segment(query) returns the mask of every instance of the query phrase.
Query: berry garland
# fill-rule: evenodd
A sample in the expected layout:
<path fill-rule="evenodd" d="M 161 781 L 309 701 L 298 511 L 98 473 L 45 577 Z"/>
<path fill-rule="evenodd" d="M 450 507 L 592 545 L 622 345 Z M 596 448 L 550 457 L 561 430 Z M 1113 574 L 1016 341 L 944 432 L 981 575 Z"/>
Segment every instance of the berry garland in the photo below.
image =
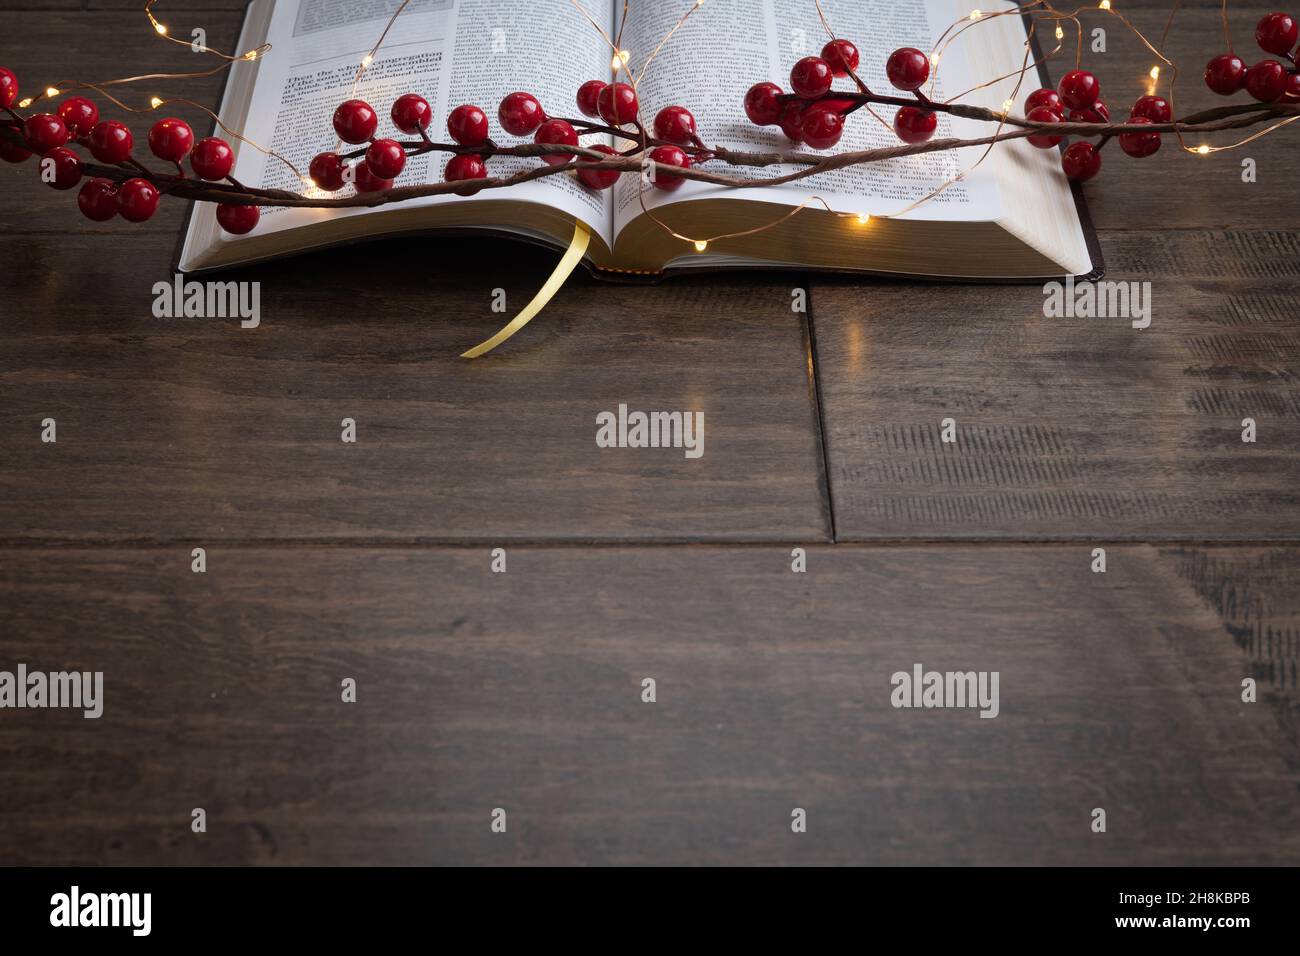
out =
<path fill-rule="evenodd" d="M 119 120 L 100 120 L 98 105 L 82 95 L 69 96 L 52 112 L 23 115 L 16 74 L 0 69 L 0 159 L 17 164 L 39 154 L 42 180 L 60 191 L 80 186 L 77 205 L 88 219 L 142 222 L 154 215 L 163 196 L 218 203 L 217 220 L 228 234 L 246 234 L 258 225 L 261 207 L 338 208 L 372 206 L 449 193 L 465 196 L 571 171 L 588 190 L 610 190 L 623 174 L 645 175 L 654 189 L 672 192 L 688 179 L 726 186 L 772 186 L 845 167 L 912 155 L 1026 138 L 1033 147 L 1055 149 L 1068 136 L 1084 137 L 1061 152 L 1062 169 L 1073 180 L 1091 180 L 1102 168 L 1102 150 L 1112 138 L 1129 157 L 1145 158 L 1160 150 L 1163 135 L 1173 133 L 1186 151 L 1202 154 L 1232 147 L 1186 146 L 1183 135 L 1274 124 L 1234 147 L 1300 118 L 1299 25 L 1291 15 L 1273 12 L 1260 20 L 1254 36 L 1262 51 L 1275 55 L 1249 67 L 1232 51 L 1225 2 L 1223 17 L 1230 52 L 1211 58 L 1203 73 L 1207 88 L 1225 97 L 1244 90 L 1256 102 L 1209 110 L 1175 120 L 1171 99 L 1151 94 L 1135 101 L 1125 122 L 1113 123 L 1096 75 L 1079 67 L 1064 74 L 1056 90 L 1038 89 L 1024 98 L 1024 116 L 957 103 L 932 101 L 924 91 L 940 56 L 910 47 L 892 51 L 885 64 L 886 77 L 899 94 L 875 94 L 857 75 L 861 55 L 854 42 L 834 37 L 818 0 L 814 0 L 832 38 L 817 56 L 804 57 L 792 66 L 789 94 L 771 82 L 758 82 L 744 95 L 744 110 L 754 125 L 778 127 L 790 144 L 821 152 L 835 148 L 852 113 L 877 105 L 897 107 L 892 124 L 899 146 L 828 155 L 804 151 L 742 152 L 704 144 L 691 111 L 677 104 L 662 108 L 648 131 L 641 119 L 636 79 L 614 41 L 614 70 L 625 69 L 632 83 L 589 80 L 575 91 L 579 118 L 552 117 L 531 92 L 511 92 L 497 106 L 497 122 L 510 137 L 532 137 L 532 143 L 502 146 L 492 138 L 488 113 L 474 104 L 459 105 L 446 119 L 449 142 L 432 141 L 433 108 L 417 93 L 402 94 L 392 105 L 388 117 L 406 140 L 379 136 L 380 118 L 373 106 L 355 97 L 342 102 L 333 113 L 333 129 L 341 143 L 357 149 L 321 153 L 311 161 L 307 177 L 278 155 L 310 189 L 307 194 L 247 187 L 231 177 L 235 153 L 227 140 L 215 136 L 197 140 L 189 124 L 172 117 L 155 122 L 147 135 L 149 151 L 176 172 L 151 170 L 136 159 L 134 133 Z M 435 151 L 449 154 L 441 183 L 396 186 L 409 158 Z M 996 132 L 982 138 L 934 140 L 939 112 L 996 124 Z M 970 15 L 971 21 L 1024 13 L 1055 23 L 1058 42 L 1064 36 L 1059 21 L 1072 20 L 1082 30 L 1077 15 L 1057 11 L 1045 0 L 1035 0 L 1008 12 Z M 498 156 L 534 157 L 542 163 L 508 176 L 490 177 L 488 163 Z M 770 177 L 721 172 L 721 168 L 793 166 L 795 170 Z M 623 148 L 580 143 L 583 134 L 610 134 Z M 220 56 L 229 63 L 262 55 L 265 47 L 241 56 Z M 97 163 L 87 162 L 69 146 L 85 147 Z M 855 90 L 835 90 L 834 82 L 849 77 Z M 1163 62 L 1173 64 L 1124 20 Z M 708 241 L 676 236 L 703 250 Z M 149 11 L 145 10 L 160 35 L 168 33 Z M 1017 83 L 1032 67 L 1027 56 Z M 353 195 L 333 197 L 351 183 Z M 359 80 L 378 43 L 357 73 Z M 703 3 L 696 2 L 677 27 Z M 947 183 L 909 208 L 938 194 Z"/>

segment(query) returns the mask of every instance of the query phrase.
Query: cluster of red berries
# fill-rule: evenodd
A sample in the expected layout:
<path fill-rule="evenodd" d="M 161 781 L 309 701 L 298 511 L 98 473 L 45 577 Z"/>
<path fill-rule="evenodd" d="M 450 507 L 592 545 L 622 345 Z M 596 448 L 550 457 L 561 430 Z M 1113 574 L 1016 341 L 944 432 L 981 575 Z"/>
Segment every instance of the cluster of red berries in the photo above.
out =
<path fill-rule="evenodd" d="M 1212 58 L 1205 68 L 1204 79 L 1209 89 L 1218 94 L 1228 96 L 1244 89 L 1253 97 L 1261 102 L 1270 103 L 1282 100 L 1288 102 L 1300 101 L 1300 74 L 1297 70 L 1297 42 L 1300 38 L 1300 24 L 1290 15 L 1283 13 L 1271 13 L 1260 19 L 1255 32 L 1256 41 L 1263 51 L 1281 57 L 1286 63 L 1273 59 L 1265 59 L 1248 68 L 1241 58 L 1230 52 Z"/>
<path fill-rule="evenodd" d="M 862 104 L 855 94 L 837 95 L 832 87 L 835 79 L 855 75 L 860 62 L 860 54 L 855 44 L 844 38 L 826 43 L 819 56 L 805 57 L 794 64 L 790 77 L 791 94 L 786 94 L 776 83 L 766 82 L 753 85 L 744 96 L 744 107 L 749 120 L 759 126 L 777 125 L 792 142 L 805 144 L 814 149 L 830 149 L 842 138 L 846 116 Z M 922 51 L 911 47 L 895 50 L 886 61 L 886 76 L 896 89 L 915 94 L 918 106 L 902 105 L 895 114 L 893 128 L 902 141 L 912 144 L 928 141 L 937 130 L 937 116 L 920 90 L 930 77 L 930 60 Z"/>
<path fill-rule="evenodd" d="M 1039 88 L 1028 96 L 1024 106 L 1026 119 L 1034 123 L 1048 124 L 1068 121 L 1074 123 L 1109 123 L 1111 113 L 1100 97 L 1100 84 L 1095 75 L 1085 70 L 1073 70 L 1063 76 L 1056 90 Z M 1093 178 L 1101 169 L 1101 145 L 1082 141 L 1071 144 L 1062 154 L 1062 167 L 1069 178 L 1083 181 Z M 1139 98 L 1131 108 L 1128 124 L 1139 125 L 1169 123 L 1172 119 L 1172 110 L 1166 99 L 1153 95 L 1146 95 Z M 1160 132 L 1121 133 L 1117 138 L 1123 151 L 1132 157 L 1141 158 L 1153 155 L 1161 146 Z M 1040 132 L 1027 138 L 1031 145 L 1044 149 L 1053 149 L 1064 139 L 1063 135 Z"/>
<path fill-rule="evenodd" d="M 97 104 L 82 96 L 70 96 L 58 105 L 56 112 L 31 115 L 21 124 L 7 120 L 2 126 L 22 138 L 22 145 L 0 136 L 0 159 L 17 164 L 39 153 L 42 180 L 58 190 L 70 190 L 83 180 L 83 159 L 67 145 L 72 142 L 85 147 L 98 162 L 118 166 L 131 160 L 135 140 L 129 127 L 115 120 L 100 120 Z M 215 136 L 196 141 L 190 126 L 179 119 L 169 118 L 155 122 L 148 136 L 149 149 L 158 158 L 175 164 L 183 177 L 182 160 L 187 158 L 195 175 L 210 182 L 225 179 L 233 168 L 234 154 L 229 144 Z M 154 216 L 162 194 L 150 178 L 134 177 L 120 183 L 98 176 L 84 181 L 78 195 L 79 208 L 88 219 L 105 222 L 118 215 L 131 222 L 142 222 Z M 219 204 L 216 218 L 227 232 L 243 235 L 255 227 L 261 215 L 255 206 Z M 9 109 L 17 98 L 18 83 L 13 71 L 0 67 L 0 108 Z"/>

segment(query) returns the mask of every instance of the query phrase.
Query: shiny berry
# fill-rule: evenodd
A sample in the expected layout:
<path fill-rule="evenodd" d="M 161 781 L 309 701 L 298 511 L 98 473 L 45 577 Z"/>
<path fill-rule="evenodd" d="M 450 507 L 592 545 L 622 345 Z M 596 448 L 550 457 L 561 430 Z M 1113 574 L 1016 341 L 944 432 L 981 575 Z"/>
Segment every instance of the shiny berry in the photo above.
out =
<path fill-rule="evenodd" d="M 1211 59 L 1207 64 L 1204 75 L 1205 83 L 1210 90 L 1220 95 L 1231 95 L 1242 89 L 1245 83 L 1247 69 L 1241 58 L 1231 54 L 1224 54 Z"/>
<path fill-rule="evenodd" d="M 1090 72 L 1081 70 L 1072 70 L 1063 76 L 1058 86 L 1058 92 L 1066 107 L 1073 110 L 1088 109 L 1100 98 L 1100 84 L 1095 75 Z"/>
<path fill-rule="evenodd" d="M 430 125 L 433 114 L 430 106 L 424 98 L 413 92 L 401 96 L 394 102 L 390 112 L 390 116 L 395 127 L 400 131 L 409 135 L 417 135 Z"/>
<path fill-rule="evenodd" d="M 600 94 L 608 84 L 599 80 L 591 80 L 582 84 L 577 93 L 576 101 L 580 112 L 586 117 L 596 118 L 600 116 L 598 102 Z"/>
<path fill-rule="evenodd" d="M 616 183 L 620 175 L 619 170 L 605 170 L 585 168 L 578 168 L 577 174 L 580 181 L 589 188 L 599 190 L 610 188 Z M 609 156 L 618 156 L 618 151 L 608 145 L 599 144 L 588 147 L 593 150 Z"/>
<path fill-rule="evenodd" d="M 632 86 L 624 83 L 613 83 L 602 90 L 598 97 L 598 109 L 600 117 L 609 125 L 618 127 L 634 122 L 637 118 L 639 107 L 638 99 Z"/>
<path fill-rule="evenodd" d="M 487 177 L 487 169 L 482 157 L 471 154 L 458 154 L 449 160 L 444 170 L 444 179 L 448 182 L 456 182 L 483 179 Z M 455 190 L 459 195 L 471 195 L 478 190 L 473 188 Z"/>
<path fill-rule="evenodd" d="M 166 118 L 158 122 L 151 128 L 148 139 L 150 148 L 154 155 L 165 161 L 178 162 L 188 154 L 194 143 L 194 135 L 189 125 L 180 119 Z"/>
<path fill-rule="evenodd" d="M 802 115 L 806 104 L 799 102 L 788 102 L 783 106 L 782 111 L 778 120 L 778 124 L 788 139 L 795 143 L 802 143 Z"/>
<path fill-rule="evenodd" d="M 1288 56 L 1300 37 L 1300 26 L 1293 17 L 1284 13 L 1271 13 L 1262 18 L 1257 25 L 1255 36 L 1258 44 L 1263 51 L 1277 55 Z"/>
<path fill-rule="evenodd" d="M 1101 155 L 1090 142 L 1076 142 L 1067 147 L 1062 156 L 1062 166 L 1066 175 L 1070 178 L 1080 181 L 1086 181 L 1097 175 L 1101 167 Z"/>
<path fill-rule="evenodd" d="M 355 166 L 355 185 L 358 193 L 370 193 L 382 191 L 392 188 L 393 184 L 392 180 L 380 178 L 368 166 L 364 159 Z"/>
<path fill-rule="evenodd" d="M 99 115 L 97 106 L 89 99 L 79 96 L 73 96 L 64 100 L 58 108 L 58 114 L 65 124 L 72 136 L 77 137 L 87 136 L 98 121 Z"/>
<path fill-rule="evenodd" d="M 1161 135 L 1157 132 L 1149 133 L 1126 133 L 1118 136 L 1119 143 L 1123 151 L 1130 156 L 1137 158 L 1147 157 L 1158 151 L 1161 145 Z M 1151 124 L 1151 120 L 1146 117 L 1133 117 L 1129 120 L 1129 124 Z"/>
<path fill-rule="evenodd" d="M 792 89 L 796 95 L 809 99 L 819 97 L 830 90 L 834 76 L 832 68 L 828 62 L 820 57 L 810 56 L 797 61 L 791 71 L 790 80 Z"/>
<path fill-rule="evenodd" d="M 382 139 L 372 142 L 365 154 L 365 163 L 372 174 L 380 180 L 393 180 L 402 172 L 406 163 L 406 155 L 402 146 L 393 139 Z"/>
<path fill-rule="evenodd" d="M 842 39 L 837 39 L 826 44 L 821 51 L 821 57 L 831 66 L 833 73 L 836 77 L 845 77 L 852 71 L 856 71 L 860 62 L 860 57 L 858 49 L 852 42 Z"/>
<path fill-rule="evenodd" d="M 369 141 L 375 134 L 378 124 L 378 116 L 370 105 L 360 99 L 352 99 L 339 104 L 333 115 L 333 126 L 340 139 L 354 145 Z"/>
<path fill-rule="evenodd" d="M 1288 74 L 1285 98 L 1288 102 L 1300 101 L 1300 72 Z"/>
<path fill-rule="evenodd" d="M 117 185 L 110 180 L 105 178 L 94 178 L 85 182 L 78 195 L 78 205 L 84 217 L 99 222 L 108 221 L 117 215 Z"/>
<path fill-rule="evenodd" d="M 216 211 L 216 218 L 221 227 L 227 232 L 236 235 L 242 235 L 246 234 L 256 227 L 260 219 L 260 211 L 258 207 L 254 206 L 226 204 L 219 204 Z"/>
<path fill-rule="evenodd" d="M 658 147 L 650 153 L 650 158 L 657 164 L 683 168 L 689 168 L 691 164 L 689 158 L 685 152 L 677 146 L 667 145 Z M 684 180 L 679 176 L 666 173 L 661 170 L 656 170 L 653 177 L 653 185 L 660 190 L 673 191 L 680 187 Z"/>
<path fill-rule="evenodd" d="M 914 91 L 924 85 L 930 74 L 930 60 L 921 50 L 913 48 L 900 48 L 892 53 L 886 62 L 886 73 L 891 84 L 900 90 Z"/>
<path fill-rule="evenodd" d="M 82 164 L 80 158 L 71 150 L 65 147 L 58 147 L 45 153 L 40 164 L 42 180 L 55 189 L 66 190 L 75 187 L 82 179 Z"/>
<path fill-rule="evenodd" d="M 893 127 L 900 139 L 909 144 L 921 143 L 930 140 L 937 128 L 937 116 L 935 112 L 908 106 L 899 108 L 895 114 Z"/>
<path fill-rule="evenodd" d="M 773 125 L 779 121 L 783 106 L 779 99 L 782 94 L 781 88 L 772 82 L 762 82 L 750 87 L 744 99 L 744 107 L 749 120 L 756 125 L 762 126 Z"/>
<path fill-rule="evenodd" d="M 0 68 L 0 108 L 10 108 L 17 98 L 18 90 L 18 82 L 14 73 L 6 68 Z"/>
<path fill-rule="evenodd" d="M 204 180 L 215 181 L 223 179 L 229 175 L 234 165 L 234 153 L 230 146 L 222 139 L 215 137 L 208 137 L 195 144 L 189 156 L 190 165 L 195 174 Z"/>
<path fill-rule="evenodd" d="M 841 139 L 844 126 L 844 117 L 833 109 L 819 104 L 814 104 L 803 112 L 801 123 L 801 131 L 805 144 L 814 149 L 828 149 L 836 145 Z"/>
<path fill-rule="evenodd" d="M 1160 96 L 1148 95 L 1140 98 L 1136 101 L 1131 111 L 1131 117 L 1144 117 L 1155 123 L 1168 123 L 1172 121 L 1172 110 L 1169 102 Z"/>
<path fill-rule="evenodd" d="M 143 222 L 152 217 L 156 211 L 159 203 L 160 194 L 156 187 L 146 179 L 134 178 L 126 181 L 118 188 L 116 199 L 119 214 L 125 219 L 131 222 Z"/>
<path fill-rule="evenodd" d="M 557 119 L 553 119 L 545 121 L 538 130 L 534 139 L 535 143 L 545 145 L 558 144 L 572 146 L 578 146 L 578 136 L 573 126 L 568 121 Z M 563 165 L 571 162 L 574 158 L 573 154 L 558 153 L 554 154 L 545 154 L 541 157 L 548 165 Z"/>
<path fill-rule="evenodd" d="M 1285 93 L 1287 85 L 1287 71 L 1279 61 L 1269 59 L 1256 64 L 1247 71 L 1245 86 L 1248 93 L 1260 102 L 1272 102 L 1280 98 Z"/>
<path fill-rule="evenodd" d="M 540 103 L 532 94 L 524 92 L 515 92 L 506 96 L 500 104 L 498 114 L 501 126 L 509 133 L 518 137 L 533 134 L 546 118 Z"/>
<path fill-rule="evenodd" d="M 0 158 L 9 163 L 18 164 L 24 162 L 32 156 L 31 151 L 22 146 L 15 143 L 4 137 L 0 137 Z"/>
<path fill-rule="evenodd" d="M 1062 123 L 1062 117 L 1049 107 L 1041 106 L 1030 111 L 1025 118 L 1029 121 L 1039 123 Z M 1041 133 L 1027 137 L 1028 142 L 1035 147 L 1042 149 L 1048 149 L 1056 147 L 1065 137 L 1061 135 L 1045 134 Z"/>
<path fill-rule="evenodd" d="M 1070 122 L 1087 123 L 1108 123 L 1110 119 L 1110 114 L 1107 106 L 1102 102 L 1098 101 L 1089 107 L 1081 109 L 1072 109 L 1068 111 L 1067 117 Z"/>
<path fill-rule="evenodd" d="M 309 166 L 309 175 L 318 188 L 331 192 L 341 189 L 345 184 L 345 178 L 347 165 L 345 160 L 337 153 L 325 152 L 314 157 Z"/>
<path fill-rule="evenodd" d="M 670 143 L 683 146 L 692 145 L 696 142 L 696 122 L 691 112 L 682 106 L 667 106 L 657 114 L 654 123 L 655 136 Z"/>
<path fill-rule="evenodd" d="M 459 106 L 450 113 L 447 123 L 448 131 L 457 144 L 467 146 L 480 146 L 489 140 L 489 122 L 485 112 L 476 106 L 467 104 Z"/>
<path fill-rule="evenodd" d="M 62 146 L 69 140 L 69 132 L 62 119 L 51 114 L 43 113 L 30 116 L 24 124 L 24 131 L 28 145 L 33 151 L 43 153 Z"/>
<path fill-rule="evenodd" d="M 115 164 L 124 162 L 132 153 L 134 142 L 132 132 L 120 122 L 110 120 L 97 123 L 92 129 L 88 138 L 89 147 L 94 158 L 104 163 Z"/>
<path fill-rule="evenodd" d="M 1060 118 L 1064 118 L 1066 108 L 1059 95 L 1054 89 L 1039 89 L 1028 96 L 1025 102 L 1025 110 L 1027 114 L 1038 108 L 1047 108 L 1056 113 Z"/>

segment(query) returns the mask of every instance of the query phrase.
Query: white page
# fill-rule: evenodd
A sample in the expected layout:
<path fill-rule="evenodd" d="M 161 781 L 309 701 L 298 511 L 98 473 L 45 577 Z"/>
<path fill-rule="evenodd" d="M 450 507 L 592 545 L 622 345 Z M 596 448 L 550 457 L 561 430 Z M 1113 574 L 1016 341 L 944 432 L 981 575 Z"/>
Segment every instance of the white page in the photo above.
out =
<path fill-rule="evenodd" d="M 788 93 L 790 68 L 803 56 L 818 55 L 828 38 L 812 0 L 709 0 L 663 48 L 640 85 L 642 109 L 648 123 L 661 107 L 680 103 L 693 111 L 704 143 L 749 151 L 794 150 L 778 127 L 756 127 L 744 116 L 743 97 L 754 83 L 771 80 Z M 647 186 L 641 191 L 648 208 L 701 197 L 743 199 L 797 206 L 815 194 L 840 213 L 894 214 L 978 160 L 982 147 L 932 153 L 838 170 L 784 186 L 738 189 L 688 182 L 671 194 Z M 971 8 L 954 0 L 821 0 L 838 37 L 853 40 L 861 54 L 859 76 L 878 94 L 901 95 L 884 76 L 884 64 L 892 50 L 909 45 L 928 52 L 941 33 Z M 996 220 L 1003 213 L 994 176 L 982 168 L 908 214 L 907 218 L 976 221 Z M 692 0 L 633 3 L 629 34 L 631 47 L 645 56 L 668 32 Z M 899 145 L 898 137 L 863 109 L 848 118 L 842 140 L 830 153 Z M 958 41 L 943 58 L 933 97 L 937 101 L 976 86 L 975 71 Z M 640 213 L 639 177 L 624 176 L 614 203 L 616 232 Z M 940 114 L 936 137 L 986 135 L 989 125 Z M 788 171 L 793 167 L 733 168 L 714 160 L 708 168 L 759 176 Z M 874 107 L 885 122 L 892 122 L 894 107 Z M 850 78 L 836 79 L 835 89 L 855 90 Z"/>
<path fill-rule="evenodd" d="M 535 3 L 525 0 L 413 0 L 395 23 L 355 92 L 380 115 L 379 135 L 408 140 L 393 127 L 388 114 L 394 99 L 411 91 L 427 98 L 435 116 L 429 135 L 436 141 L 450 141 L 444 124 L 449 111 L 464 102 L 478 105 L 489 115 L 493 139 L 502 146 L 525 142 L 501 131 L 496 114 L 501 98 L 520 88 L 536 94 L 551 115 L 573 116 L 575 91 L 584 80 L 608 73 L 608 51 L 593 27 L 567 0 L 549 0 L 541 17 Z M 337 146 L 331 120 L 336 105 L 347 98 L 358 64 L 377 39 L 400 0 L 277 0 L 267 38 L 274 47 L 260 65 L 245 136 L 288 157 L 305 176 L 312 156 Z M 564 174 L 481 194 L 480 198 L 542 203 L 581 219 L 610 242 L 611 198 L 582 187 L 571 174 Z M 283 163 L 246 146 L 240 150 L 234 175 L 244 184 L 303 192 L 306 188 Z M 339 216 L 382 215 L 383 210 L 267 209 L 257 231 L 280 230 Z M 449 154 L 438 152 L 410 158 L 396 185 L 439 182 Z M 537 165 L 541 160 L 496 157 L 488 161 L 489 175 L 500 176 Z M 401 208 L 478 200 L 454 196 L 428 197 L 399 204 Z M 588 136 L 583 143 L 608 142 L 608 137 Z M 348 186 L 336 195 L 350 195 L 354 187 Z"/>

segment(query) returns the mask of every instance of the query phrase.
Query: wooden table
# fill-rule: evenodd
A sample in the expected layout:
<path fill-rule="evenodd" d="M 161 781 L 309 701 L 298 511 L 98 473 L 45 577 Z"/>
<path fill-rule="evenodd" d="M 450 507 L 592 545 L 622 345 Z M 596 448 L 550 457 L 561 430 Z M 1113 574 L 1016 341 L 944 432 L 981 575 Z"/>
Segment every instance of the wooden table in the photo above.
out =
<path fill-rule="evenodd" d="M 1116 154 L 1088 191 L 1112 278 L 1153 282 L 1154 322 L 1043 318 L 1041 290 L 763 276 L 704 278 L 634 289 L 574 278 L 543 316 L 499 353 L 473 364 L 455 357 L 499 326 L 491 289 L 524 303 L 553 266 L 554 254 L 488 242 L 390 242 L 244 270 L 234 277 L 263 282 L 262 325 L 152 317 L 152 283 L 168 275 L 182 211 L 171 203 L 145 226 L 91 225 L 27 168 L 0 168 L 0 330 L 0 666 L 104 671 L 105 716 L 25 710 L 0 711 L 0 831 L 4 863 L 1214 863 L 1300 863 L 1297 661 L 1300 657 L 1300 331 L 1295 136 L 1286 131 L 1241 150 L 1197 159 L 1168 146 L 1142 165 Z M 25 77 L 194 68 L 188 52 L 152 38 L 134 0 L 9 0 L 6 63 Z M 707 454 L 622 454 L 594 448 L 595 414 L 618 406 L 705 411 Z M 999 671 L 1002 714 L 891 708 L 890 675 L 919 661 L 930 669 Z M 1188 63 L 1183 103 L 1202 103 L 1196 65 L 1221 46 L 1216 1 L 1186 3 L 1170 52 Z M 1113 104 L 1141 95 L 1150 58 L 1114 24 L 1099 68 Z M 174 0 L 168 21 L 205 27 L 214 47 L 233 46 L 241 0 Z M 1157 37 L 1168 4 L 1130 0 L 1124 12 Z M 1241 45 L 1266 6 L 1233 4 Z M 197 101 L 215 101 L 216 77 L 185 87 Z M 791 313 L 791 287 L 809 289 L 810 313 Z M 957 421 L 957 445 L 939 442 L 940 420 Z M 339 442 L 342 418 L 357 420 L 357 444 Z M 1256 159 L 1258 182 L 1242 183 L 1239 161 Z M 791 573 L 792 549 L 807 549 L 807 573 Z M 45 417 L 57 419 L 57 444 L 40 442 Z M 792 809 L 807 810 L 807 833 L 791 833 Z M 1258 681 L 1258 702 L 1242 703 L 1242 679 Z M 1244 417 L 1257 420 L 1258 442 L 1240 441 Z M 505 548 L 508 572 L 491 572 L 492 549 Z M 207 833 L 191 832 L 193 808 L 206 809 Z M 1091 572 L 1094 548 L 1107 550 L 1107 573 Z M 1107 810 L 1107 833 L 1090 830 L 1095 807 Z M 507 810 L 507 832 L 491 832 L 493 809 Z M 341 701 L 343 679 L 356 680 L 357 702 Z M 643 679 L 656 680 L 656 703 L 642 702 Z"/>

